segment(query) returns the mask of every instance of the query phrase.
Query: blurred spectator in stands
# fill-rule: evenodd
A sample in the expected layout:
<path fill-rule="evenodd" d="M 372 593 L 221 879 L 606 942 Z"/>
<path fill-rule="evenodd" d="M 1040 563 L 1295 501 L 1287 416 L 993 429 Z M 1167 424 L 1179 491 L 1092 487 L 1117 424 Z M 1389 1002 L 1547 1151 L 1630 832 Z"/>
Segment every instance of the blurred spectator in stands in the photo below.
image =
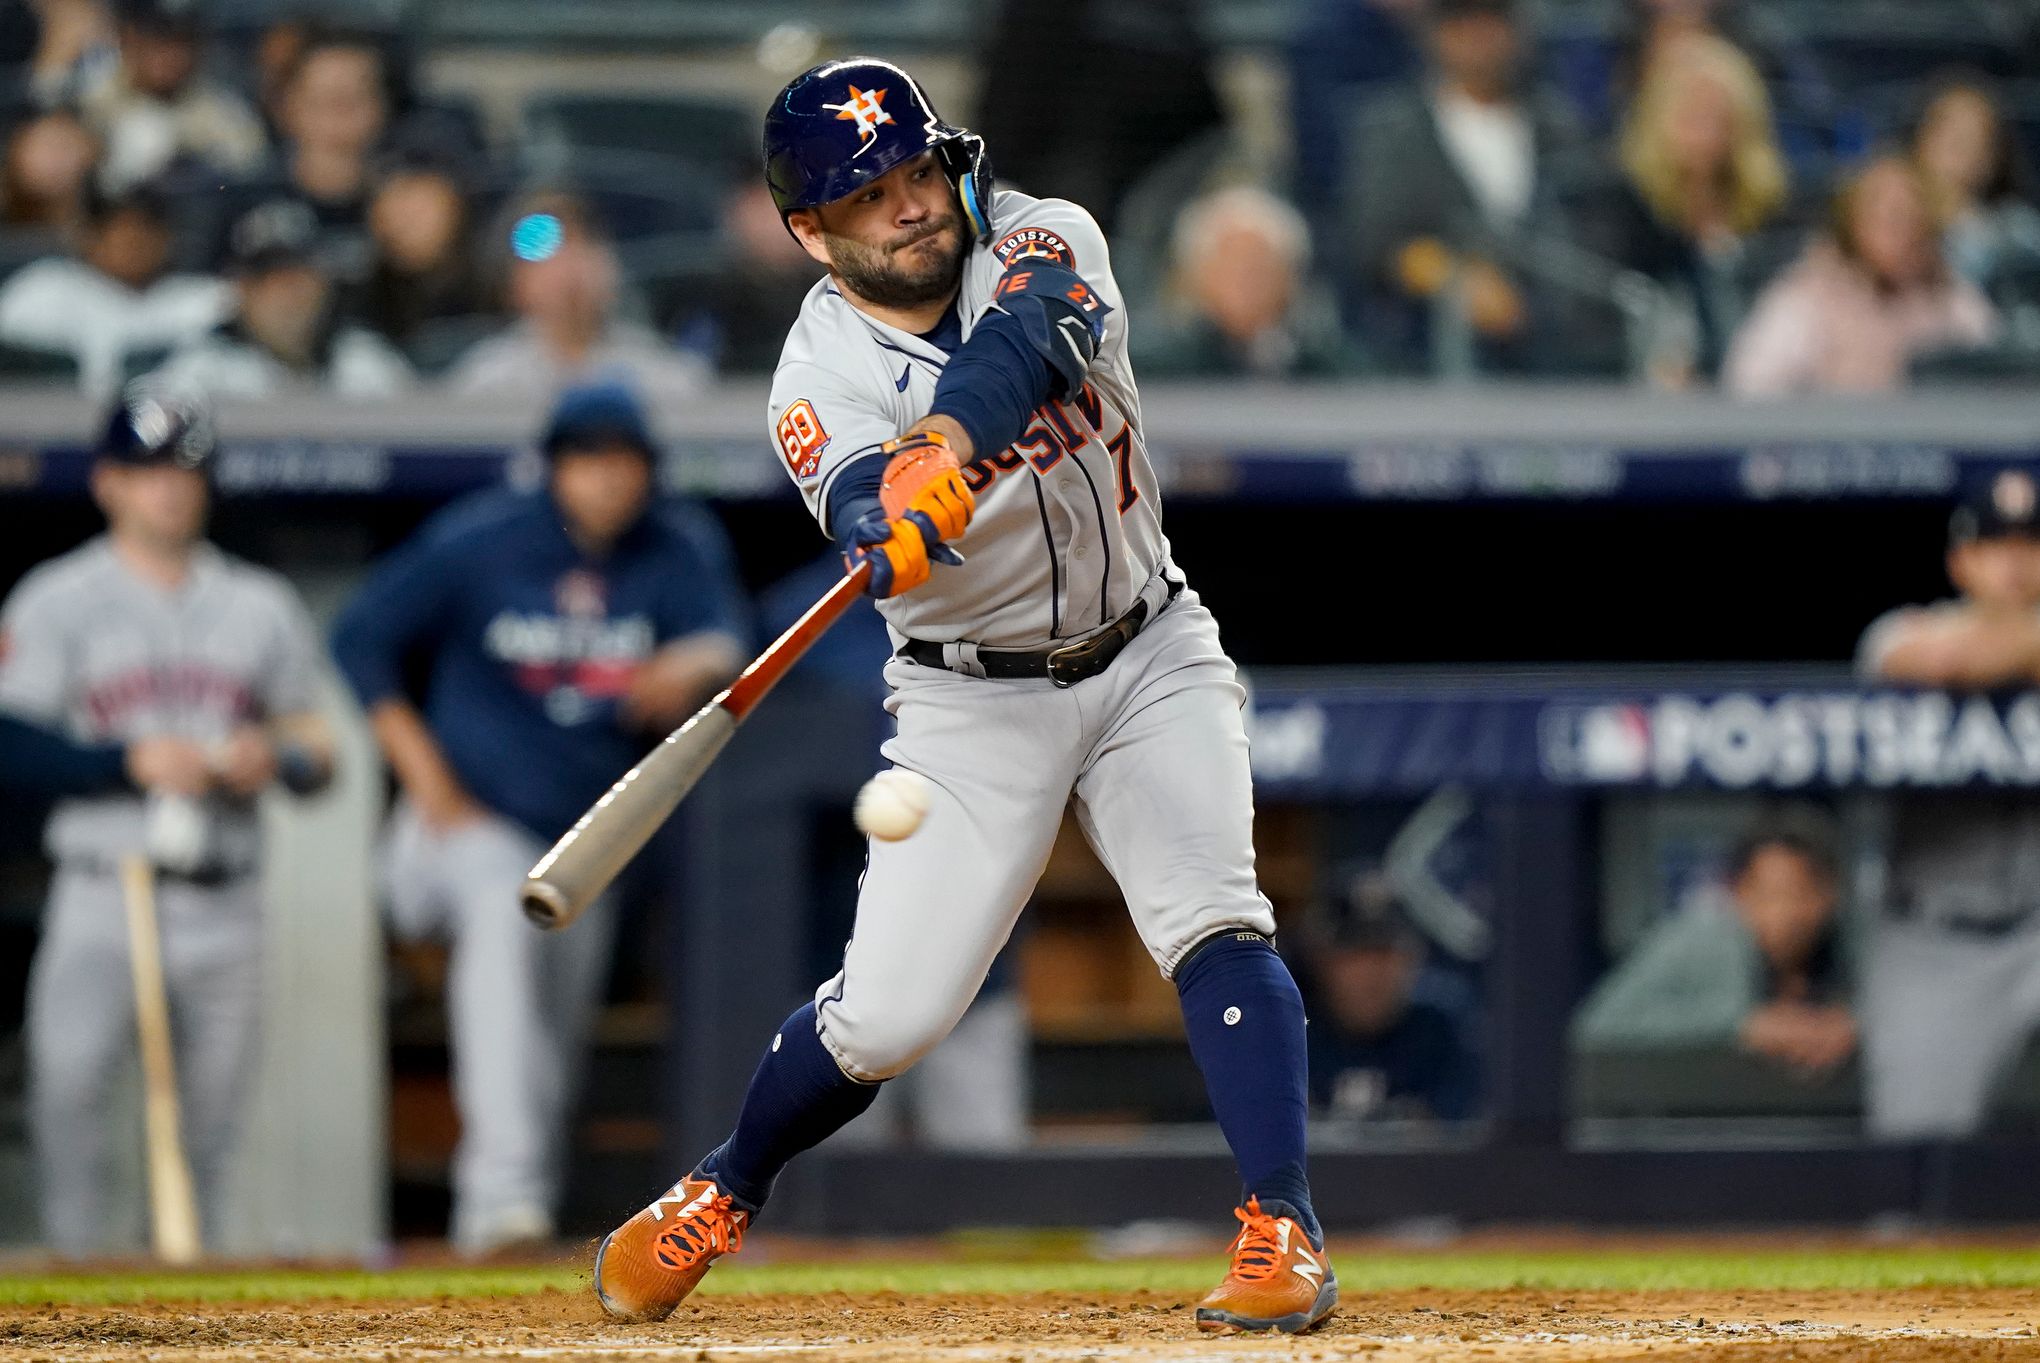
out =
<path fill-rule="evenodd" d="M 819 277 L 817 268 L 788 233 L 765 186 L 753 176 L 726 196 L 722 219 L 722 235 L 728 256 L 690 300 L 694 309 L 676 328 L 683 348 L 700 354 L 725 374 L 769 374 L 776 368 L 790 322 Z"/>
<path fill-rule="evenodd" d="M 1173 152 L 1222 127 L 1225 117 L 1211 72 L 1212 52 L 1203 30 L 1203 0 L 1000 0 L 982 46 L 984 79 L 976 125 L 999 154 L 998 174 L 1031 193 L 1066 198 L 1087 206 L 1110 234 L 1124 194 Z"/>
<path fill-rule="evenodd" d="M 105 0 L 29 0 L 34 14 L 35 35 L 33 52 L 24 75 L 25 93 L 45 108 L 75 103 L 104 79 L 119 63 L 114 24 Z"/>
<path fill-rule="evenodd" d="M 341 32 L 316 32 L 308 35 L 281 80 L 278 111 L 282 139 L 277 165 L 231 194 L 225 222 L 227 237 L 247 213 L 267 213 L 276 203 L 302 204 L 318 226 L 317 254 L 324 269 L 344 287 L 363 281 L 371 267 L 374 249 L 367 222 L 374 155 L 390 120 L 389 79 L 383 48 L 374 37 Z"/>
<path fill-rule="evenodd" d="M 550 1235 L 563 1169 L 562 1135 L 586 1034 L 607 981 L 614 902 L 600 903 L 565 933 L 535 934 L 514 907 L 531 863 L 662 736 L 737 672 L 748 627 L 728 548 L 714 520 L 699 508 L 657 505 L 656 445 L 630 391 L 608 384 L 572 389 L 560 399 L 541 443 L 550 465 L 546 486 L 531 492 L 483 491 L 448 508 L 374 572 L 334 625 L 333 652 L 364 707 L 402 791 L 388 828 L 385 887 L 392 923 L 401 935 L 448 940 L 447 1008 L 462 1136 L 455 1159 L 453 1240 L 469 1254 Z"/>
<path fill-rule="evenodd" d="M 1665 387 L 1683 387 L 1716 374 L 1745 306 L 1746 253 L 1751 237 L 1774 220 L 1788 199 L 1788 174 L 1773 129 L 1769 99 L 1756 68 L 1733 46 L 1708 34 L 1684 37 L 1651 66 L 1626 117 L 1619 147 L 1628 190 L 1614 204 L 1609 223 L 1615 259 L 1653 279 L 1666 291 L 1673 310 L 1651 348 L 1653 380 Z"/>
<path fill-rule="evenodd" d="M 1486 369 L 1519 370 L 1543 367 L 1564 349 L 1553 325 L 1560 302 L 1519 266 L 1540 248 L 1569 242 L 1573 234 L 1555 193 L 1586 151 L 1568 113 L 1547 96 L 1525 89 L 1518 71 L 1522 40 L 1513 0 L 1435 0 L 1430 35 L 1430 68 L 1422 87 L 1383 96 L 1364 111 L 1356 132 L 1344 219 L 1346 263 L 1368 304 L 1363 314 L 1370 353 L 1399 352 L 1404 360 L 1441 367 L 1439 325 L 1468 330 L 1472 355 L 1457 361 Z"/>
<path fill-rule="evenodd" d="M 1462 1018 L 1414 994 L 1425 959 L 1425 944 L 1387 880 L 1376 872 L 1348 876 L 1334 897 L 1302 926 L 1297 964 L 1310 1018 L 1308 1046 L 1312 1106 L 1328 1115 L 1358 1119 L 1423 1118 L 1461 1120 L 1475 1116 L 1478 1102 L 1478 1064 Z"/>
<path fill-rule="evenodd" d="M 1931 351 L 1988 345 L 1999 330 L 1995 311 L 1974 285 L 1952 273 L 1942 256 L 1927 190 L 1909 161 L 1886 156 L 1853 177 L 1837 197 L 1830 227 L 1812 243 L 1800 262 L 1763 292 L 1733 342 L 1724 366 L 1724 386 L 1740 397 L 1765 397 L 1814 392 L 1875 392 L 1903 386 L 1911 360 Z"/>
<path fill-rule="evenodd" d="M 166 273 L 172 243 L 169 210 L 158 192 L 136 187 L 121 195 L 92 195 L 73 256 L 47 258 L 24 267 L 0 285 L 0 341 L 39 350 L 69 354 L 77 360 L 81 387 L 99 397 L 109 396 L 125 378 L 123 364 L 132 353 L 166 349 L 201 336 L 231 312 L 231 290 L 210 277 Z"/>
<path fill-rule="evenodd" d="M 1593 29 L 1581 37 L 1561 38 L 1551 55 L 1556 76 L 1575 99 L 1591 128 L 1609 130 L 1648 80 L 1657 61 L 1693 36 L 1712 36 L 1728 42 L 1753 60 L 1772 96 L 1793 123 L 1809 132 L 1831 125 L 1840 99 L 1818 51 L 1799 33 L 1790 14 L 1781 14 L 1778 6 L 1741 0 L 1625 0 L 1611 40 Z M 1810 143 L 1797 151 L 1825 152 L 1826 146 Z"/>
<path fill-rule="evenodd" d="M 1291 178 L 1291 193 L 1312 224 L 1314 234 L 1329 240 L 1341 194 L 1343 176 L 1351 170 L 1350 110 L 1361 107 L 1379 90 L 1411 80 L 1422 69 L 1421 32 L 1426 0 L 1307 0 L 1288 42 L 1290 137 L 1296 172 Z"/>
<path fill-rule="evenodd" d="M 119 0 L 120 67 L 82 98 L 83 113 L 106 147 L 100 178 L 109 189 L 156 179 L 176 167 L 200 168 L 237 176 L 255 171 L 267 151 L 267 138 L 259 121 L 241 96 L 205 78 L 201 72 L 203 30 L 195 0 Z"/>
<path fill-rule="evenodd" d="M 400 346 L 409 347 L 427 323 L 488 313 L 493 299 L 475 259 L 466 194 L 453 173 L 427 159 L 400 160 L 379 177 L 368 210 L 368 225 L 376 250 L 370 274 L 354 295 L 348 312 L 357 320 Z"/>
<path fill-rule="evenodd" d="M 650 397 L 693 394 L 705 385 L 706 367 L 698 357 L 680 352 L 645 326 L 617 317 L 621 269 L 612 246 L 585 205 L 566 194 L 540 194 L 525 201 L 512 216 L 509 234 L 508 299 L 518 319 L 502 332 L 480 342 L 452 369 L 447 382 L 457 393 L 526 396 L 551 394 L 571 384 L 601 379 L 626 382 Z"/>
<path fill-rule="evenodd" d="M 235 290 L 235 314 L 210 334 L 174 351 L 161 372 L 164 380 L 226 398 L 260 399 L 315 390 L 350 399 L 387 398 L 410 388 L 413 377 L 405 358 L 372 332 L 338 319 L 335 284 L 317 258 L 318 225 L 301 204 L 281 199 L 241 218 L 234 231 L 229 267 Z"/>
<path fill-rule="evenodd" d="M 2029 294 L 2040 267 L 2040 212 L 2034 205 L 2023 158 L 1993 92 L 1978 81 L 1964 78 L 1943 83 L 1927 104 L 1911 139 L 1912 155 L 1926 182 L 1941 230 L 1943 251 L 1952 270 L 1989 294 L 2005 286 Z"/>
<path fill-rule="evenodd" d="M 1831 1071 L 1855 1054 L 1858 1028 L 1852 1011 L 1852 983 L 1836 930 L 1841 876 L 1837 862 L 1824 836 L 1785 826 L 1765 826 L 1745 834 L 1730 854 L 1724 886 L 1711 887 L 1658 923 L 1589 996 L 1574 1026 L 1576 1043 L 1587 1053 L 1740 1049 L 1812 1077 Z"/>
<path fill-rule="evenodd" d="M 1337 317 L 1321 290 L 1306 288 L 1310 233 L 1300 212 L 1265 190 L 1235 185 L 1188 204 L 1178 219 L 1172 240 L 1170 288 L 1161 308 L 1136 332 L 1135 353 L 1143 374 L 1158 377 L 1296 377 L 1333 375 L 1345 370 L 1344 344 Z"/>
<path fill-rule="evenodd" d="M 267 25 L 262 31 L 254 46 L 254 88 L 258 113 L 269 132 L 272 142 L 280 142 L 285 139 L 283 110 L 287 85 L 305 47 L 315 32 L 315 25 L 306 18 L 287 15 Z"/>
<path fill-rule="evenodd" d="M 1863 1014 L 1869 1121 L 1874 1133 L 1896 1139 L 1961 1137 L 1981 1128 L 1996 1087 L 2040 1025 L 2040 806 L 1999 792 L 1934 791 L 1898 799 L 1892 807 L 1884 901 L 1866 976 Z M 1946 569 L 1959 597 L 1932 606 L 1896 609 L 1872 624 L 1860 644 L 1858 666 L 1869 679 L 1906 686 L 1980 692 L 2031 688 L 2040 683 L 2040 485 L 2024 470 L 2008 470 L 1972 492 L 1952 517 Z"/>
<path fill-rule="evenodd" d="M 100 153 L 100 143 L 74 111 L 61 109 L 31 116 L 16 126 L 7 137 L 4 168 L 0 168 L 0 217 L 8 228 L 64 233 L 78 225 Z"/>

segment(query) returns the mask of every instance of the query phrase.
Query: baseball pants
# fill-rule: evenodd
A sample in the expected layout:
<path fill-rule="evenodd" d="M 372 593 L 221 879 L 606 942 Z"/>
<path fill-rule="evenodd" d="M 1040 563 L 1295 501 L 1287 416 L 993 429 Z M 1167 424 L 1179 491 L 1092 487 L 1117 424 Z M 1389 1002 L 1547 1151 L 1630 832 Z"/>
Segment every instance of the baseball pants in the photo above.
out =
<path fill-rule="evenodd" d="M 123 1247 L 108 1244 L 109 1228 L 134 1224 L 115 1207 L 108 1159 L 117 1135 L 107 1121 L 109 1092 L 123 1062 L 138 1049 L 126 908 L 116 870 L 67 866 L 58 868 L 28 986 L 29 1114 L 46 1240 L 62 1254 L 85 1255 Z M 222 1223 L 225 1176 L 255 1063 L 262 994 L 262 902 L 253 876 L 210 887 L 158 878 L 156 902 L 181 1109 L 183 1143 L 191 1165 L 208 1242 L 216 1244 Z"/>
<path fill-rule="evenodd" d="M 992 681 L 894 659 L 885 670 L 897 732 L 882 748 L 888 761 L 929 778 L 931 810 L 914 836 L 897 842 L 873 841 L 843 968 L 816 992 L 820 1036 L 847 1074 L 866 1081 L 888 1078 L 911 1067 L 951 1031 L 974 998 L 1041 875 L 1067 806 L 1120 888 L 1142 940 L 1165 977 L 1194 945 L 1224 928 L 1273 933 L 1273 912 L 1256 885 L 1252 839 L 1252 794 L 1240 686 L 1209 613 L 1188 590 L 1150 623 L 1103 673 L 1065 690 L 1043 681 Z"/>
<path fill-rule="evenodd" d="M 1873 1135 L 1891 1140 L 1956 1139 L 1976 1133 L 1988 1119 L 1990 1102 L 2040 1022 L 2040 925 L 2029 925 L 1995 938 L 1960 934 L 1929 925 L 1885 921 L 1878 926 L 1865 971 L 1861 1009 L 1868 1127 Z"/>
<path fill-rule="evenodd" d="M 578 1091 L 574 1080 L 606 979 L 613 931 L 613 907 L 605 898 L 566 931 L 542 933 L 523 916 L 518 897 L 525 875 L 547 848 L 535 835 L 493 814 L 442 834 L 429 829 L 408 802 L 399 802 L 388 829 L 384 888 L 393 930 L 402 938 L 444 940 L 449 946 L 446 997 L 454 1095 L 461 1120 L 461 1138 L 454 1157 L 452 1239 L 470 1251 L 490 1248 L 511 1227 L 523 1228 L 535 1215 L 550 1222 L 564 1167 L 566 1127 Z"/>

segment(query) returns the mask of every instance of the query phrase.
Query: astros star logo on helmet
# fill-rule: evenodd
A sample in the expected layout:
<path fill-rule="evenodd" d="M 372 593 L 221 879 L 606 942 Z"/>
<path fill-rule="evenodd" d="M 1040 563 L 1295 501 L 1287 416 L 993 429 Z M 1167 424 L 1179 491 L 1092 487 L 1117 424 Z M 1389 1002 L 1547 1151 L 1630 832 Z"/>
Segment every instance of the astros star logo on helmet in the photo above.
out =
<path fill-rule="evenodd" d="M 860 156 L 875 143 L 877 126 L 896 121 L 881 107 L 887 91 L 883 88 L 860 90 L 853 85 L 848 87 L 850 98 L 841 104 L 823 104 L 823 108 L 837 111 L 837 119 L 854 121 L 862 144 L 853 156 Z"/>

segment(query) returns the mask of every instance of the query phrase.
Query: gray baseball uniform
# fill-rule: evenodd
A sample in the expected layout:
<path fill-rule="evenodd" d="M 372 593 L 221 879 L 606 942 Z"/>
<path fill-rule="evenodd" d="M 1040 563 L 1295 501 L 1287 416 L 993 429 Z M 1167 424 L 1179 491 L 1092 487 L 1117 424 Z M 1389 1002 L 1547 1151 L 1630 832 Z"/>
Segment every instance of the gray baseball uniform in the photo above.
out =
<path fill-rule="evenodd" d="M 1886 894 L 1867 960 L 1862 1003 L 1867 1115 L 1872 1133 L 1897 1140 L 1957 1137 L 1975 1133 L 1986 1121 L 1995 1091 L 2040 1025 L 2040 813 L 2028 797 L 1939 792 L 1895 797 L 1887 857 Z M 1891 611 L 1868 629 L 1859 650 L 1859 668 L 1874 678 L 1909 611 Z M 1956 609 L 1952 602 L 1929 611 Z"/>
<path fill-rule="evenodd" d="M 1146 946 L 1166 976 L 1193 945 L 1227 927 L 1272 933 L 1273 915 L 1254 878 L 1250 781 L 1239 686 L 1213 620 L 1171 564 L 1126 346 L 1126 314 L 1100 229 L 1080 206 L 1003 191 L 993 201 L 991 245 L 971 250 L 956 306 L 966 340 L 1007 267 L 1042 258 L 1071 268 L 1114 309 L 1082 391 L 1040 407 L 1015 445 L 985 454 L 966 472 L 978 500 L 959 567 L 937 566 L 926 585 L 879 604 L 896 640 L 943 644 L 944 669 L 895 658 L 885 669 L 898 730 L 884 756 L 930 779 L 932 807 L 917 834 L 900 842 L 874 842 L 842 971 L 817 992 L 821 1038 L 851 1076 L 889 1078 L 924 1056 L 961 1018 L 1037 881 L 1067 806 L 1120 886 Z M 769 422 L 789 471 L 824 526 L 837 474 L 926 415 L 948 355 L 941 347 L 860 313 L 825 279 L 807 297 L 773 382 Z M 1103 673 L 1063 690 L 1045 680 L 987 680 L 975 661 L 978 649 L 1028 649 L 1091 637 L 1139 602 L 1147 603 L 1147 625 Z"/>
<path fill-rule="evenodd" d="M 0 610 L 0 708 L 99 744 L 173 735 L 204 744 L 224 740 L 237 726 L 312 711 L 321 649 L 302 604 L 281 578 L 201 545 L 181 588 L 168 591 L 132 573 L 103 536 L 30 572 Z M 133 998 L 118 863 L 147 846 L 145 800 L 136 794 L 62 800 L 45 830 L 57 875 L 29 985 L 28 1019 L 32 1122 L 48 1238 L 65 1252 L 102 1248 L 106 1085 L 134 1041 Z M 209 1227 L 217 1228 L 223 1174 L 252 1061 L 261 987 L 261 907 L 255 882 L 260 835 L 253 803 L 215 796 L 204 801 L 196 860 L 159 877 L 159 914 L 187 1143 Z"/>

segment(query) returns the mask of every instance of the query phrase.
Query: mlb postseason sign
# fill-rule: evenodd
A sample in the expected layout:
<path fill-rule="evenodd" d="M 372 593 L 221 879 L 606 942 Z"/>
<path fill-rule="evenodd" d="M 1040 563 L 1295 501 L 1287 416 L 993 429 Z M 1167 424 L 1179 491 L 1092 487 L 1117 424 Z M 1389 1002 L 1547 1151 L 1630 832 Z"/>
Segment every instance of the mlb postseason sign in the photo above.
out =
<path fill-rule="evenodd" d="M 1715 696 L 1670 695 L 1594 704 L 1552 703 L 1539 716 L 1538 748 L 1542 774 L 1562 785 L 1683 787 L 1696 785 L 1738 789 L 2014 787 L 2040 787 L 2040 695 L 2024 694 L 2006 699 L 1936 693 L 1765 695 L 1733 692 Z"/>
<path fill-rule="evenodd" d="M 1992 697 L 1919 692 L 1757 688 L 1625 690 L 1591 684 L 1538 686 L 1505 678 L 1456 686 L 1407 682 L 1291 685 L 1272 673 L 1257 679 L 1248 713 L 1256 786 L 1275 799 L 1420 795 L 1443 785 L 1492 790 L 1695 789 L 1774 791 L 1833 789 L 2040 788 L 2040 693 Z"/>

